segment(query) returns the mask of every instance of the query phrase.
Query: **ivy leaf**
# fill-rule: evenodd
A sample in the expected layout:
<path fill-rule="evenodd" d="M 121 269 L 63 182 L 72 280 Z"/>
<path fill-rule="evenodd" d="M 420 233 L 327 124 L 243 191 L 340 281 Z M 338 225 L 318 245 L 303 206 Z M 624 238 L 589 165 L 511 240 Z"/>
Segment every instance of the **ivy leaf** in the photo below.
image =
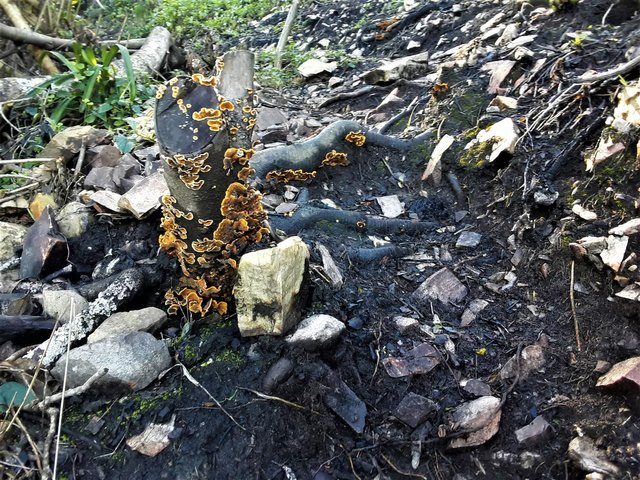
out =
<path fill-rule="evenodd" d="M 119 150 L 124 154 L 131 152 L 135 146 L 135 143 L 133 139 L 124 135 L 119 134 L 114 136 L 114 142 Z"/>
<path fill-rule="evenodd" d="M 10 406 L 19 405 L 23 403 L 29 403 L 37 399 L 36 395 L 25 385 L 17 382 L 8 382 L 0 386 L 0 412 L 5 412 Z"/>

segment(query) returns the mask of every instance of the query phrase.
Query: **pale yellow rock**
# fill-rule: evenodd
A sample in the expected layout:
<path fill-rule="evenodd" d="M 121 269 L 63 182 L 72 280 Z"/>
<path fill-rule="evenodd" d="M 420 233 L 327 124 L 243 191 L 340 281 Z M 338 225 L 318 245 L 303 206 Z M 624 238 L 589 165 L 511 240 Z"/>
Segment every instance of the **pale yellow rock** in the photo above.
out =
<path fill-rule="evenodd" d="M 273 248 L 256 251 L 243 255 L 238 266 L 238 280 L 234 289 L 239 329 L 242 336 L 273 335 L 282 335 L 296 324 L 300 317 L 300 292 L 309 256 L 308 246 L 298 237 L 290 237 Z"/>
<path fill-rule="evenodd" d="M 15 249 L 22 244 L 25 235 L 27 231 L 27 227 L 21 225 L 5 222 L 0 222 L 0 262 L 13 257 Z"/>

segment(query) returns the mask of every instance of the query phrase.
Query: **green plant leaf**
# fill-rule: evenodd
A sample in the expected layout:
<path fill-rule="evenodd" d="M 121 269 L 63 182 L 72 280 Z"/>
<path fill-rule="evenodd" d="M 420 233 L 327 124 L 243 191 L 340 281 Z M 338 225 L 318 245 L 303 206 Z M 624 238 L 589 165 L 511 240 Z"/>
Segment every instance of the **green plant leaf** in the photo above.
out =
<path fill-rule="evenodd" d="M 117 45 L 123 62 L 128 82 L 128 86 L 130 101 L 134 101 L 136 94 L 137 89 L 135 79 L 135 74 L 129 53 L 125 47 L 121 45 Z"/>
<path fill-rule="evenodd" d="M 50 117 L 51 123 L 55 124 L 59 124 L 73 98 L 67 98 L 58 104 L 52 113 Z"/>
<path fill-rule="evenodd" d="M 67 69 L 74 73 L 78 71 L 77 70 L 76 66 L 72 63 L 65 57 L 61 54 L 57 52 L 50 52 L 51 56 L 52 55 L 67 67 Z"/>
<path fill-rule="evenodd" d="M 114 136 L 114 143 L 123 154 L 130 153 L 135 146 L 135 141 L 131 138 L 124 135 L 119 134 Z"/>
<path fill-rule="evenodd" d="M 7 382 L 0 386 L 0 412 L 5 412 L 9 407 L 19 405 L 23 403 L 29 403 L 37 399 L 37 397 L 26 385 L 15 382 Z"/>
<path fill-rule="evenodd" d="M 112 105 L 109 103 L 104 103 L 100 105 L 97 110 L 98 113 L 105 113 L 111 110 L 112 109 Z"/>
<path fill-rule="evenodd" d="M 115 45 L 107 49 L 106 47 L 102 47 L 102 60 L 103 68 L 107 68 L 111 63 L 118 51 L 118 49 Z"/>
<path fill-rule="evenodd" d="M 88 101 L 92 98 L 93 91 L 97 80 L 100 75 L 100 70 L 96 70 L 85 85 L 83 95 L 81 101 L 81 111 L 84 111 L 85 106 Z"/>

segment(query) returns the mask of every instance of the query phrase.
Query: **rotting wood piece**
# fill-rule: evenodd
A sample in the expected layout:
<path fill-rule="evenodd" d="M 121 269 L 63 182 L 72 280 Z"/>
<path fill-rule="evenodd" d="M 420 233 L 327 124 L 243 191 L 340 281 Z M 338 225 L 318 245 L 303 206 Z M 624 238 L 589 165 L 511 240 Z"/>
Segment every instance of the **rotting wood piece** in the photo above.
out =
<path fill-rule="evenodd" d="M 175 78 L 160 87 L 157 93 L 156 130 L 166 179 L 171 195 L 164 197 L 162 226 L 165 232 L 160 238 L 160 246 L 178 260 L 183 275 L 176 286 L 165 294 L 169 314 L 176 314 L 180 310 L 205 316 L 210 312 L 225 313 L 236 275 L 237 259 L 250 243 L 259 242 L 268 230 L 262 226 L 267 217 L 262 208 L 260 193 L 247 185 L 246 180 L 255 171 L 246 165 L 254 153 L 250 140 L 255 121 L 253 86 L 254 58 L 252 53 L 242 50 L 228 53 L 216 62 L 216 74 L 208 77 L 201 74 Z"/>

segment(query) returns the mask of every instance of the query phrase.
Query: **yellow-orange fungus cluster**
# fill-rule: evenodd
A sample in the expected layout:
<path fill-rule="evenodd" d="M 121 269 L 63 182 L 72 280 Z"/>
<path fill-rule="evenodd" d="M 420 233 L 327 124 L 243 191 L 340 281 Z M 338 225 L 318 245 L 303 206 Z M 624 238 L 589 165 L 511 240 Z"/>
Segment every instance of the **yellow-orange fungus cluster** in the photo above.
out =
<path fill-rule="evenodd" d="M 159 237 L 159 246 L 170 255 L 177 258 L 184 276 L 190 275 L 190 269 L 189 265 L 194 265 L 196 261 L 195 254 L 187 252 L 187 233 L 186 229 L 177 223 L 177 218 L 183 218 L 186 220 L 193 220 L 193 214 L 190 212 L 183 212 L 174 207 L 176 200 L 173 196 L 166 195 L 162 197 L 162 209 L 163 215 L 161 225 L 166 232 Z"/>
<path fill-rule="evenodd" d="M 338 152 L 335 150 L 330 151 L 332 152 L 327 153 L 321 164 L 323 166 L 345 166 L 349 165 L 349 161 L 346 153 Z"/>
<path fill-rule="evenodd" d="M 194 279 L 183 277 L 181 280 L 181 287 L 178 291 L 170 290 L 165 293 L 165 302 L 168 306 L 168 314 L 176 314 L 182 307 L 193 313 L 197 313 L 204 316 L 210 311 L 215 310 L 218 314 L 223 315 L 227 312 L 227 303 L 223 301 L 218 301 L 213 298 L 216 294 L 220 292 L 220 288 L 215 286 L 210 286 L 204 277 L 201 276 Z"/>
<path fill-rule="evenodd" d="M 382 21 L 377 23 L 376 26 L 379 30 L 385 31 L 389 31 L 391 27 L 401 20 L 397 17 L 393 17 L 390 19 L 384 20 Z"/>
<path fill-rule="evenodd" d="M 156 91 L 156 99 L 161 99 L 165 93 L 167 88 L 164 84 L 159 84 Z"/>
<path fill-rule="evenodd" d="M 289 169 L 282 171 L 272 171 L 266 174 L 266 180 L 274 180 L 279 183 L 287 183 L 290 181 L 305 181 L 310 180 L 316 177 L 316 171 L 306 172 L 302 170 L 293 170 Z"/>
<path fill-rule="evenodd" d="M 230 101 L 226 100 L 222 97 L 220 97 L 219 100 L 219 106 L 220 110 L 225 111 L 233 111 L 235 108 L 234 104 Z"/>
<path fill-rule="evenodd" d="M 223 162 L 223 168 L 226 170 L 230 170 L 234 165 L 236 163 L 243 166 L 247 164 L 255 152 L 256 151 L 252 149 L 236 148 L 228 148 L 225 152 Z"/>
<path fill-rule="evenodd" d="M 218 80 L 216 76 L 206 77 L 202 74 L 198 73 L 194 73 L 191 77 L 194 82 L 204 86 L 216 87 L 218 83 Z"/>
<path fill-rule="evenodd" d="M 216 109 L 204 107 L 199 110 L 195 112 L 193 112 L 192 117 L 194 120 L 199 121 L 206 119 L 213 119 L 221 117 L 222 113 L 219 109 Z"/>
<path fill-rule="evenodd" d="M 207 121 L 207 125 L 209 126 L 210 130 L 216 132 L 220 131 L 225 121 L 221 120 L 217 120 L 213 119 Z"/>
<path fill-rule="evenodd" d="M 351 131 L 346 135 L 345 140 L 356 145 L 356 146 L 360 147 L 364 145 L 366 140 L 366 136 L 360 131 L 356 132 Z"/>
<path fill-rule="evenodd" d="M 205 182 L 199 178 L 200 173 L 208 173 L 211 169 L 211 165 L 203 165 L 210 155 L 206 152 L 191 158 L 189 158 L 179 154 L 172 157 L 174 158 L 165 157 L 167 164 L 172 168 L 176 169 L 182 182 L 190 189 L 195 190 L 199 190 Z"/>

